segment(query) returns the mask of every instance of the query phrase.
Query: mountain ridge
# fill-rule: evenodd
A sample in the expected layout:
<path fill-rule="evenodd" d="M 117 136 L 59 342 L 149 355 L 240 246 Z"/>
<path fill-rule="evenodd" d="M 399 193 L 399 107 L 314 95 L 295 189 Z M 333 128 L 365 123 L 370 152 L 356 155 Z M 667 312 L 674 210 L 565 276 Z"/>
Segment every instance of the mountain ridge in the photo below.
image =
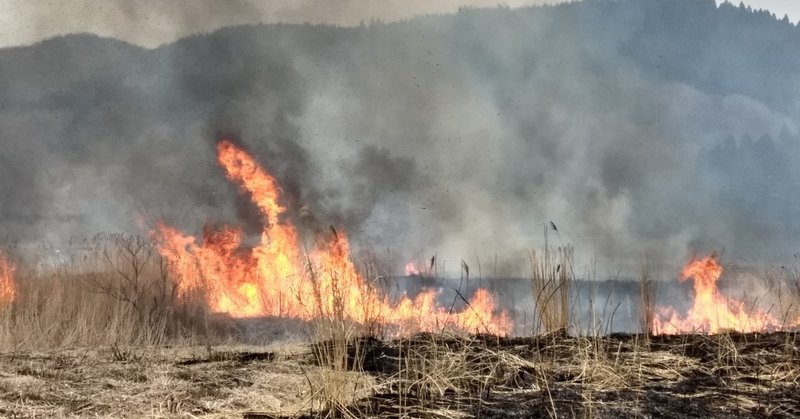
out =
<path fill-rule="evenodd" d="M 628 0 L 616 2 L 595 1 L 524 9 L 493 8 L 345 28 L 326 25 L 273 24 L 236 26 L 185 38 L 152 50 L 92 35 L 66 36 L 23 48 L 0 50 L 0 123 L 5 150 L 0 167 L 0 224 L 10 235 L 54 238 L 99 231 L 137 231 L 141 212 L 190 230 L 209 220 L 244 223 L 253 232 L 260 219 L 214 167 L 212 146 L 217 133 L 235 134 L 285 186 L 286 205 L 295 216 L 305 204 L 325 223 L 341 224 L 365 247 L 407 246 L 415 242 L 472 254 L 468 242 L 511 249 L 526 248 L 542 234 L 537 226 L 548 219 L 571 227 L 576 236 L 609 237 L 608 252 L 638 241 L 673 255 L 692 247 L 729 247 L 744 255 L 768 245 L 777 252 L 792 246 L 800 228 L 794 209 L 800 178 L 787 158 L 776 171 L 753 169 L 745 182 L 729 173 L 736 168 L 707 162 L 707 152 L 728 138 L 777 138 L 783 130 L 797 136 L 800 113 L 800 29 L 769 14 L 705 0 Z M 737 148 L 735 159 L 761 169 L 772 148 Z M 742 186 L 768 191 L 769 202 L 760 202 Z M 768 177 L 777 173 L 788 178 L 775 186 Z M 794 151 L 784 140 L 785 154 Z"/>

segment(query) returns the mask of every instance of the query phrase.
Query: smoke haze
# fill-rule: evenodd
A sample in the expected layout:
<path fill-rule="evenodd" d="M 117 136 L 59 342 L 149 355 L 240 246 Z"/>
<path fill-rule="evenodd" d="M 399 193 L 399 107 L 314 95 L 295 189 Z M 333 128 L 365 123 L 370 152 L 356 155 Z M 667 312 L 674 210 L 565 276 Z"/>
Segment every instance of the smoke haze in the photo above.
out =
<path fill-rule="evenodd" d="M 393 254 L 398 265 L 415 256 L 425 261 L 436 252 L 457 271 L 458 261 L 500 260 L 501 274 L 519 274 L 514 261 L 524 261 L 524 249 L 541 244 L 543 228 L 552 220 L 560 230 L 550 238 L 575 244 L 584 261 L 593 256 L 634 264 L 644 255 L 666 262 L 681 261 L 693 250 L 722 249 L 735 257 L 780 257 L 795 252 L 800 225 L 798 214 L 800 86 L 800 29 L 768 15 L 709 0 L 583 2 L 544 8 L 465 10 L 455 15 L 422 17 L 391 24 L 374 24 L 349 28 L 284 24 L 234 27 L 186 38 L 152 50 L 90 35 L 70 35 L 30 46 L 0 50 L 0 142 L 0 230 L 4 239 L 63 241 L 66 237 L 113 231 L 141 232 L 156 219 L 196 233 L 206 221 L 242 224 L 254 232 L 258 215 L 214 163 L 214 140 L 220 135 L 234 136 L 280 180 L 291 216 L 308 229 L 343 225 L 358 247 Z"/>
<path fill-rule="evenodd" d="M 89 0 L 64 0 L 57 2 L 46 2 L 38 0 L 0 0 L 0 46 L 26 45 L 57 35 L 87 32 L 123 40 L 143 47 L 154 48 L 192 34 L 206 33 L 226 26 L 265 23 L 319 23 L 352 26 L 373 20 L 394 21 L 427 14 L 456 12 L 460 7 L 496 7 L 498 2 L 483 0 L 438 0 L 434 2 L 414 0 L 292 0 L 276 1 L 242 0 L 194 0 L 190 2 L 147 0 L 108 0 L 100 2 Z M 555 3 L 554 0 L 514 0 L 501 3 L 511 7 Z"/>

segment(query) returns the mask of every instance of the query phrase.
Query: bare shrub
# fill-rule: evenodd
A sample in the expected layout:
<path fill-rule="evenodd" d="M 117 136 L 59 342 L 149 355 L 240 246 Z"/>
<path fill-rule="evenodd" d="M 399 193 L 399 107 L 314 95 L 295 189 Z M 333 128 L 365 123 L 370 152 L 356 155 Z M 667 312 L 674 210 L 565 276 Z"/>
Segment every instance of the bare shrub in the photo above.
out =
<path fill-rule="evenodd" d="M 159 256 L 152 243 L 140 236 L 126 235 L 114 235 L 109 237 L 108 242 L 104 244 L 101 253 L 105 265 L 103 271 L 87 273 L 80 278 L 85 287 L 91 291 L 106 295 L 130 306 L 142 320 L 164 316 L 169 308 L 175 305 L 177 292 L 177 288 L 170 278 L 166 261 Z"/>
<path fill-rule="evenodd" d="M 28 261 L 29 265 L 19 265 L 15 277 L 16 295 L 9 307 L 0 314 L 0 347 L 12 349 L 55 348 L 102 345 L 155 345 L 191 339 L 204 327 L 204 318 L 195 314 L 204 312 L 204 304 L 198 300 L 176 299 L 175 285 L 166 265 L 150 242 L 142 237 L 122 235 L 99 235 L 90 240 L 79 255 L 66 260 L 42 263 L 36 260 Z"/>

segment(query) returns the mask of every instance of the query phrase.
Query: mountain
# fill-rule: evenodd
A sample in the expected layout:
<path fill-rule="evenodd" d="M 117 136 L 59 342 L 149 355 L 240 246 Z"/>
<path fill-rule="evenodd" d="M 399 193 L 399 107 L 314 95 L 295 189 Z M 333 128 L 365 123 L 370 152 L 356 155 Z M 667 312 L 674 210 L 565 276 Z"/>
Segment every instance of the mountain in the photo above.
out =
<path fill-rule="evenodd" d="M 452 255 L 451 260 L 475 254 L 511 255 L 540 241 L 543 222 L 555 221 L 567 240 L 603 258 L 649 252 L 680 259 L 690 250 L 724 249 L 736 256 L 769 256 L 794 253 L 800 231 L 798 158 L 800 101 L 800 28 L 768 13 L 726 3 L 718 7 L 713 0 L 624 0 L 576 2 L 557 6 L 463 10 L 454 15 L 427 16 L 390 24 L 376 22 L 357 28 L 284 24 L 232 27 L 147 50 L 120 41 L 83 34 L 55 38 L 31 46 L 0 50 L 0 238 L 51 241 L 102 231 L 143 232 L 157 218 L 196 232 L 205 221 L 239 223 L 254 232 L 259 217 L 214 164 L 213 144 L 218 135 L 233 136 L 255 154 L 281 182 L 290 216 L 310 210 L 319 224 L 343 225 L 359 246 L 410 254 L 409 249 L 438 249 Z"/>

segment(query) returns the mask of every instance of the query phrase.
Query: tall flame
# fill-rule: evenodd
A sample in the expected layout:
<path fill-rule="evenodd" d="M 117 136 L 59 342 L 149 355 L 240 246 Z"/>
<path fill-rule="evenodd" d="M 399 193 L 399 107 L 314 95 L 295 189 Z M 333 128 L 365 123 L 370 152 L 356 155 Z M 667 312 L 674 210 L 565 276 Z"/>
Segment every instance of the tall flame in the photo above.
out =
<path fill-rule="evenodd" d="M 16 293 L 16 287 L 14 278 L 15 272 L 15 267 L 0 251 L 0 308 L 8 304 L 14 300 Z"/>
<path fill-rule="evenodd" d="M 685 317 L 679 316 L 673 308 L 658 307 L 656 315 L 653 320 L 653 331 L 657 334 L 673 334 L 702 332 L 712 334 L 728 331 L 753 332 L 759 331 L 778 330 L 785 326 L 769 314 L 757 308 L 748 309 L 743 302 L 728 298 L 719 292 L 717 284 L 723 270 L 715 254 L 707 257 L 692 260 L 682 269 L 680 278 L 681 282 L 693 278 L 694 300 L 693 305 Z"/>
<path fill-rule="evenodd" d="M 259 243 L 251 248 L 243 247 L 243 230 L 228 225 L 218 230 L 204 229 L 202 242 L 167 225 L 159 224 L 154 234 L 158 241 L 160 252 L 169 262 L 178 279 L 178 290 L 181 297 L 199 290 L 204 295 L 211 310 L 237 317 L 274 316 L 308 319 L 336 316 L 361 322 L 380 321 L 417 330 L 428 330 L 449 325 L 463 330 L 505 334 L 511 331 L 511 322 L 506 312 L 494 315 L 495 305 L 491 295 L 485 290 L 478 290 L 462 312 L 453 313 L 436 305 L 436 292 L 425 291 L 413 299 L 405 297 L 393 304 L 368 285 L 358 273 L 350 257 L 350 245 L 342 231 L 319 235 L 312 249 L 301 251 L 297 230 L 284 216 L 286 209 L 280 204 L 281 190 L 275 179 L 260 166 L 251 155 L 228 140 L 221 140 L 217 147 L 217 159 L 228 179 L 249 195 L 262 217 L 263 227 Z"/>

